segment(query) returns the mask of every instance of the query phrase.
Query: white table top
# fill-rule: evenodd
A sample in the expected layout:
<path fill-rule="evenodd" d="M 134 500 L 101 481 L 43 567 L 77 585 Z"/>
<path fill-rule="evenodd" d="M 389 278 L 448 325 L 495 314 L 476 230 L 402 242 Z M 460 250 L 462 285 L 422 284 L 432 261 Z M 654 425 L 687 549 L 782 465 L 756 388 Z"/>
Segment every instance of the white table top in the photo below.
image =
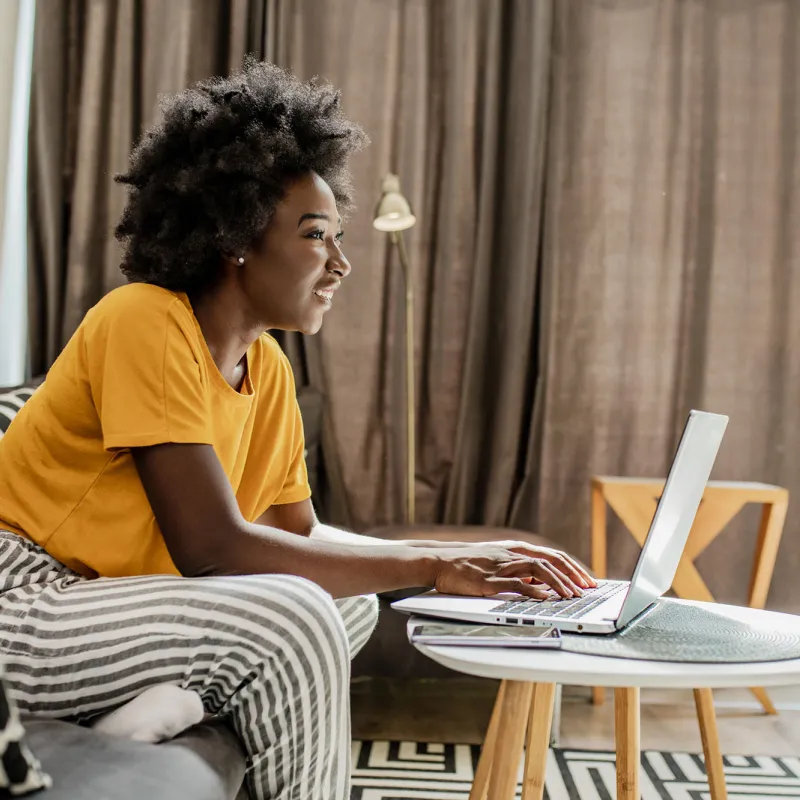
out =
<path fill-rule="evenodd" d="M 769 686 L 800 683 L 800 659 L 784 661 L 739 664 L 723 663 L 710 664 L 650 661 L 581 654 L 559 650 L 517 650 L 505 648 L 447 647 L 415 645 L 420 652 L 446 667 L 470 675 L 488 678 L 573 685 L 614 687 L 711 688 L 754 686 Z M 727 605 L 697 602 L 692 604 L 755 626 L 767 625 L 771 628 L 784 628 L 796 632 L 800 623 L 800 616 Z M 412 625 L 422 622 L 421 617 L 412 617 L 408 624 L 409 633 Z M 687 604 L 691 601 L 671 600 L 666 601 Z"/>

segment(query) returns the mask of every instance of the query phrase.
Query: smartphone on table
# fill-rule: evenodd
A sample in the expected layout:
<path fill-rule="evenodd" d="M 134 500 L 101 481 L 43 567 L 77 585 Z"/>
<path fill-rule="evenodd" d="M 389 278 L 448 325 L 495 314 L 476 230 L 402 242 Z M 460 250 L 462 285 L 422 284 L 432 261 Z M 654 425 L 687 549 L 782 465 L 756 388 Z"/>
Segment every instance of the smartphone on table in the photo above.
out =
<path fill-rule="evenodd" d="M 546 628 L 518 627 L 456 622 L 425 622 L 414 626 L 410 638 L 413 643 L 429 645 L 528 648 L 537 648 L 554 649 L 561 647 L 561 633 L 556 627 Z"/>

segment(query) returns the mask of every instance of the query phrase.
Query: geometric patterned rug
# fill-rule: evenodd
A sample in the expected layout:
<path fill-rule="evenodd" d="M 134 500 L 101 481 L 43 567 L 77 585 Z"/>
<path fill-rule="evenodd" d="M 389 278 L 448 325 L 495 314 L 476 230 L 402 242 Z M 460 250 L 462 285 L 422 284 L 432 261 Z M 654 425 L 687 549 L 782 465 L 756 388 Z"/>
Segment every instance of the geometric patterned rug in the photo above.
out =
<path fill-rule="evenodd" d="M 353 785 L 351 800 L 467 800 L 479 751 L 478 746 L 432 743 L 374 741 L 353 741 Z M 613 800 L 616 796 L 615 756 L 612 752 L 566 749 L 551 749 L 548 756 L 545 800 Z M 724 760 L 728 800 L 783 800 L 800 797 L 800 757 L 726 756 Z M 642 754 L 640 782 L 642 800 L 709 800 L 709 790 L 702 756 L 688 753 L 647 751 Z"/>

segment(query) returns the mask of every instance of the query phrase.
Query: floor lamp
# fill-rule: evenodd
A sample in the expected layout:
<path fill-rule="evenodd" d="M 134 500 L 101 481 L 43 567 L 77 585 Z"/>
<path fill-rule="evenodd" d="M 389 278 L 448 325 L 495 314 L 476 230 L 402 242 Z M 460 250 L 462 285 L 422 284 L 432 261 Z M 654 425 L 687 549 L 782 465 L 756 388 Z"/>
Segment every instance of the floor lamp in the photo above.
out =
<path fill-rule="evenodd" d="M 402 232 L 412 227 L 417 221 L 406 198 L 402 195 L 398 176 L 390 173 L 384 177 L 380 199 L 376 207 L 373 224 L 377 230 L 389 233 L 391 242 L 397 247 L 405 285 L 406 394 L 406 423 L 407 427 L 406 460 L 406 507 L 405 520 L 407 524 L 414 524 L 415 520 L 415 394 L 414 383 L 415 369 L 414 346 L 414 306 L 413 283 L 406 252 Z"/>

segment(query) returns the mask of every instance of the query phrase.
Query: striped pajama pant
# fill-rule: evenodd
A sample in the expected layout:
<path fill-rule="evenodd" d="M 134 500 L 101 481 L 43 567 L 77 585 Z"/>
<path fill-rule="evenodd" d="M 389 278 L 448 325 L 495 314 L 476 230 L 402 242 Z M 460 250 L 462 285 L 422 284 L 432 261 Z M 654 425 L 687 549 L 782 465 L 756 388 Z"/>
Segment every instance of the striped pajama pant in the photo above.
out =
<path fill-rule="evenodd" d="M 373 596 L 334 600 L 315 584 L 296 576 L 274 575 L 193 578 L 154 576 L 87 580 L 65 567 L 36 545 L 12 533 L 0 532 L 0 657 L 5 664 L 6 682 L 23 711 L 47 717 L 84 721 L 120 706 L 153 685 L 169 683 L 198 692 L 208 713 L 228 716 L 248 756 L 247 782 L 252 800 L 348 800 L 350 788 L 350 729 L 349 694 L 350 658 L 366 643 L 377 621 L 377 599 Z"/>

